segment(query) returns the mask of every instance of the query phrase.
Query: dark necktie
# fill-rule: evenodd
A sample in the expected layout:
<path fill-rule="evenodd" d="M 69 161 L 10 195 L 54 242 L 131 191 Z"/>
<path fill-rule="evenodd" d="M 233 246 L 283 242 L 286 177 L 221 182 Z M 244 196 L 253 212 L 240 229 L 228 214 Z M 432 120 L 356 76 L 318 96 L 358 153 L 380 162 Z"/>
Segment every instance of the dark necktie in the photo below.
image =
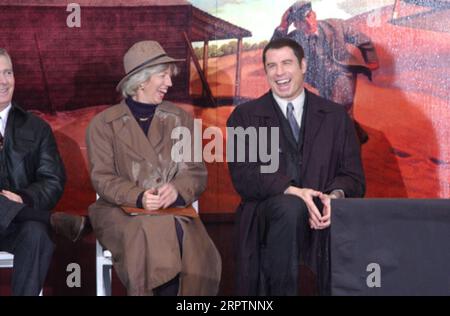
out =
<path fill-rule="evenodd" d="M 0 150 L 2 150 L 4 146 L 4 138 L 1 132 L 0 133 Z"/>
<path fill-rule="evenodd" d="M 299 138 L 300 128 L 295 118 L 294 112 L 294 108 L 292 103 L 290 101 L 287 105 L 287 116 L 289 123 L 291 127 L 292 132 L 297 143 L 298 143 Z"/>

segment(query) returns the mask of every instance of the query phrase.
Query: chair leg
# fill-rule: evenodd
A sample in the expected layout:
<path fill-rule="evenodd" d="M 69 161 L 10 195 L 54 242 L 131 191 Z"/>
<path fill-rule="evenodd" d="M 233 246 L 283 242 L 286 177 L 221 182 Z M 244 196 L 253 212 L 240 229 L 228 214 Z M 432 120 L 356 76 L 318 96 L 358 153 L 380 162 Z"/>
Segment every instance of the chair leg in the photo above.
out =
<path fill-rule="evenodd" d="M 108 265 L 104 265 L 103 268 L 103 287 L 104 295 L 109 296 L 113 295 L 112 294 L 112 266 Z"/>
<path fill-rule="evenodd" d="M 102 274 L 103 267 L 101 264 L 97 263 L 96 272 L 96 288 L 97 296 L 105 296 L 104 286 L 103 279 L 103 272 Z"/>
<path fill-rule="evenodd" d="M 96 288 L 97 296 L 112 296 L 112 262 L 111 258 L 104 256 L 104 250 L 97 239 L 96 244 Z"/>

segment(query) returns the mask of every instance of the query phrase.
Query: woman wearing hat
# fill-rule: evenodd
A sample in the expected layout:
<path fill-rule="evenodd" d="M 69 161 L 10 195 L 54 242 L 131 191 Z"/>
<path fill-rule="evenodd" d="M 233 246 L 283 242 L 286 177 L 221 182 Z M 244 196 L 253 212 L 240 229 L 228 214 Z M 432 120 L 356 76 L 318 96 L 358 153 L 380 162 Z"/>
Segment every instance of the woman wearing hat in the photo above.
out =
<path fill-rule="evenodd" d="M 172 130 L 177 127 L 186 127 L 193 131 L 193 120 L 191 116 L 173 104 L 162 100 L 172 84 L 171 77 L 178 71 L 175 62 L 180 61 L 169 57 L 156 41 L 142 41 L 133 45 L 124 56 L 125 75 L 117 87 L 124 97 L 122 102 L 98 114 L 88 126 L 87 141 L 91 180 L 100 198 L 89 209 L 89 216 L 98 239 L 103 246 L 111 251 L 116 272 L 130 295 L 217 295 L 221 271 L 221 260 L 218 252 L 199 218 L 169 215 L 145 215 L 131 216 L 123 210 L 127 207 L 141 208 L 149 211 L 165 209 L 169 207 L 186 207 L 196 200 L 205 189 L 207 181 L 207 172 L 203 162 L 174 162 L 171 157 L 171 151 L 175 140 L 171 139 Z"/>

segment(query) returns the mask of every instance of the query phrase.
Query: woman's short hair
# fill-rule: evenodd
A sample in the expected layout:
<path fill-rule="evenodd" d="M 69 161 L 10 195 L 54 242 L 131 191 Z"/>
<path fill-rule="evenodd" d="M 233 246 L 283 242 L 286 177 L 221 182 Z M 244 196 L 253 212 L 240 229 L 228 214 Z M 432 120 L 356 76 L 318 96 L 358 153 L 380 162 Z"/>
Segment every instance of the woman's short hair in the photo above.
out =
<path fill-rule="evenodd" d="M 126 81 L 122 84 L 121 89 L 122 96 L 125 98 L 136 95 L 136 92 L 140 84 L 141 84 L 149 80 L 152 75 L 162 72 L 170 68 L 171 74 L 173 76 L 177 75 L 179 71 L 177 66 L 173 63 L 163 63 L 165 64 L 160 64 L 146 68 L 140 71 L 133 75 Z"/>

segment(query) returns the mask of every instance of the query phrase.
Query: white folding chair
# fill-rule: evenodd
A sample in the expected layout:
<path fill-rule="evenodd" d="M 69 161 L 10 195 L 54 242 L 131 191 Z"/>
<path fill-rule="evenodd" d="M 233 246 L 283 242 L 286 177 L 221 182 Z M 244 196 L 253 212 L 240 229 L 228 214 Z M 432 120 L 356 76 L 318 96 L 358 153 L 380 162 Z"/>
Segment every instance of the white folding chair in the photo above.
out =
<path fill-rule="evenodd" d="M 13 267 L 14 257 L 13 255 L 7 252 L 1 251 L 0 254 L 0 268 L 11 268 Z"/>
<path fill-rule="evenodd" d="M 110 251 L 102 247 L 98 240 L 96 240 L 96 284 L 97 296 L 111 296 L 112 290 L 112 268 L 113 264 L 112 259 L 112 255 Z M 198 201 L 191 203 L 197 213 L 199 212 Z"/>
<path fill-rule="evenodd" d="M 14 259 L 14 255 L 10 253 L 4 251 L 0 251 L 0 268 L 13 268 Z M 39 294 L 39 296 L 43 296 L 43 290 L 41 290 Z"/>
<path fill-rule="evenodd" d="M 97 239 L 96 242 L 96 286 L 97 296 L 111 296 L 112 290 L 111 291 L 112 279 L 111 281 L 112 275 L 112 255 L 110 251 L 103 248 Z"/>

